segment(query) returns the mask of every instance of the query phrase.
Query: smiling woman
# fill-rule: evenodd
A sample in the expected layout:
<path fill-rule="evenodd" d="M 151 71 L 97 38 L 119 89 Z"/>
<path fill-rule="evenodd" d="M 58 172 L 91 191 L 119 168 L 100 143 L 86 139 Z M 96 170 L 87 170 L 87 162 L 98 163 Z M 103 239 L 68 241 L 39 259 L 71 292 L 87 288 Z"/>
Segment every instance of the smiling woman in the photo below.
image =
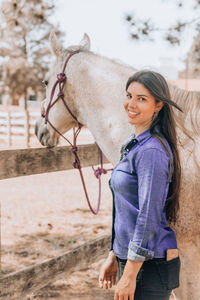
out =
<path fill-rule="evenodd" d="M 124 101 L 124 107 L 130 124 L 134 125 L 135 132 L 124 147 L 120 162 L 114 168 L 110 181 L 110 186 L 113 196 L 113 214 L 112 237 L 109 255 L 100 272 L 100 287 L 110 287 L 115 283 L 117 272 L 119 280 L 116 287 L 114 300 L 168 300 L 173 289 L 179 286 L 180 261 L 175 232 L 168 225 L 176 221 L 176 217 L 179 207 L 180 180 L 181 174 L 179 155 L 177 148 L 177 143 L 174 118 L 171 105 L 182 111 L 170 98 L 169 88 L 163 76 L 158 73 L 147 70 L 138 72 L 128 79 L 126 86 L 126 97 Z"/>

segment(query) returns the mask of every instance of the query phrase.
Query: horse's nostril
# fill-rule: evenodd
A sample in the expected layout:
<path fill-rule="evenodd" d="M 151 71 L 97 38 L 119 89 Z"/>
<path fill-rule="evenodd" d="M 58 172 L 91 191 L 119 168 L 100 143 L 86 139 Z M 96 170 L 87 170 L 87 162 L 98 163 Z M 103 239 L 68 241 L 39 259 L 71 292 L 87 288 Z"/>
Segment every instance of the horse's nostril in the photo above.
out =
<path fill-rule="evenodd" d="M 44 135 L 44 133 L 43 131 L 40 135 L 39 139 L 42 144 L 42 139 Z"/>

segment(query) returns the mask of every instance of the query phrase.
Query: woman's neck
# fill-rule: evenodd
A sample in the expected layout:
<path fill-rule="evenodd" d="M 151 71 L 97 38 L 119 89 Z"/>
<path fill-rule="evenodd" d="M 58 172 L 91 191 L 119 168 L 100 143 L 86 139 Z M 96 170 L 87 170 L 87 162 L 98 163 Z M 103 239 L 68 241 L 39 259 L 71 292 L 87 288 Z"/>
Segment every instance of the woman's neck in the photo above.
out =
<path fill-rule="evenodd" d="M 150 128 L 150 125 L 145 125 L 147 126 L 134 126 L 135 130 L 135 133 L 136 137 L 142 133 L 143 132 Z"/>

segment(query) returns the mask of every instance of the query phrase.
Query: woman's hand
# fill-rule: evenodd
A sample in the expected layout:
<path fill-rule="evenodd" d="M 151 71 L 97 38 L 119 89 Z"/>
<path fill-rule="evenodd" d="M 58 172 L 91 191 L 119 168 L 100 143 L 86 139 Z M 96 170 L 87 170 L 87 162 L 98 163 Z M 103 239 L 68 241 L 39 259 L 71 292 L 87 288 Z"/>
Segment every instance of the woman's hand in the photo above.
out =
<path fill-rule="evenodd" d="M 115 295 L 114 300 L 133 300 L 136 287 L 136 278 L 139 271 L 143 263 L 144 262 L 139 262 L 133 261 L 128 259 L 126 264 L 124 270 L 123 274 L 116 287 L 115 291 Z"/>
<path fill-rule="evenodd" d="M 132 300 L 134 299 L 134 295 L 136 287 L 136 279 L 128 277 L 124 275 L 122 275 L 122 276 L 118 283 L 116 287 L 115 292 L 114 300 Z"/>
<path fill-rule="evenodd" d="M 117 269 L 117 261 L 115 256 L 113 252 L 111 250 L 108 257 L 102 266 L 100 270 L 99 277 L 99 284 L 100 288 L 104 288 L 103 287 L 107 289 L 112 287 L 116 283 Z"/>

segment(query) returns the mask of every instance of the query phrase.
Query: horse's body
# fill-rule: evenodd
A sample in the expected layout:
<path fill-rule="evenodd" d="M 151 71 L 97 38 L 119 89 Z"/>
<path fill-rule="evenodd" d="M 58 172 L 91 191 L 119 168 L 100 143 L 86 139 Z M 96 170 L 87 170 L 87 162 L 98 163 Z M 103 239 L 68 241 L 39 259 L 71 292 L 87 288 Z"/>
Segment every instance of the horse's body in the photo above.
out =
<path fill-rule="evenodd" d="M 110 162 L 114 165 L 119 161 L 121 144 L 135 129 L 129 124 L 122 105 L 125 95 L 125 86 L 127 79 L 136 71 L 132 68 L 113 61 L 95 54 L 89 51 L 89 37 L 85 35 L 79 46 L 72 46 L 64 51 L 58 43 L 54 34 L 51 34 L 51 44 L 56 60 L 52 68 L 47 89 L 47 105 L 50 98 L 51 89 L 56 79 L 56 75 L 61 72 L 62 67 L 70 51 L 80 48 L 81 52 L 73 56 L 68 63 L 66 71 L 67 78 L 67 82 L 64 89 L 65 99 L 79 122 L 87 126 L 101 149 Z M 200 94 L 187 92 L 170 86 L 172 99 L 185 111 L 183 115 L 177 113 L 177 130 L 180 143 L 179 146 L 183 176 L 182 180 L 180 200 L 180 207 L 177 224 L 171 227 L 175 230 L 178 242 L 178 246 L 180 250 L 181 266 L 180 287 L 174 291 L 179 300 L 200 300 L 200 211 L 199 207 L 200 201 L 200 162 L 199 157 L 194 155 L 200 148 L 199 122 L 200 118 Z M 50 109 L 49 118 L 56 128 L 63 133 L 76 124 L 72 117 L 67 111 L 61 99 Z M 40 118 L 36 124 L 36 133 L 41 143 L 45 146 L 53 146 L 57 145 L 58 139 L 58 134 L 52 129 L 48 123 L 44 125 L 44 119 Z M 190 133 L 195 141 L 188 139 L 184 132 L 190 129 Z"/>

